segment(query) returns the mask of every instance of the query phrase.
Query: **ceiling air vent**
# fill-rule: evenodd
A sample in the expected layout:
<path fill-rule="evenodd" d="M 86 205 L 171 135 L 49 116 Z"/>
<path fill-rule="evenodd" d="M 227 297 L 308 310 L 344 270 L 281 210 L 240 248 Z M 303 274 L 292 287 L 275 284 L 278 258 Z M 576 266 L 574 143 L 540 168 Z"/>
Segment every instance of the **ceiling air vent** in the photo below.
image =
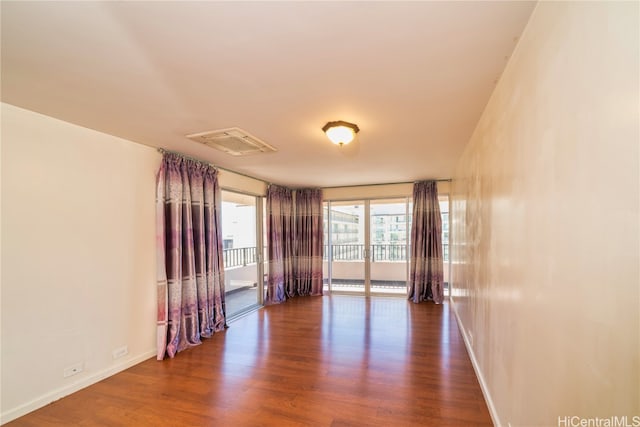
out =
<path fill-rule="evenodd" d="M 192 140 L 196 141 L 234 156 L 243 156 L 252 154 L 277 151 L 277 149 L 245 131 L 239 128 L 235 127 L 226 129 L 211 131 L 188 135 L 186 137 Z"/>

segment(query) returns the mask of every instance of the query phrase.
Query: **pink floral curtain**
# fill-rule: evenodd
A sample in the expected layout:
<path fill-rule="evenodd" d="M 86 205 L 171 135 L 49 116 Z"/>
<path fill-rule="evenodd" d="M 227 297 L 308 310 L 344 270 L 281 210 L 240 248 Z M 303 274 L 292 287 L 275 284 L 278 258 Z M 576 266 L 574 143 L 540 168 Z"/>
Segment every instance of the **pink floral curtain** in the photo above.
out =
<path fill-rule="evenodd" d="M 175 154 L 165 153 L 157 177 L 156 209 L 157 223 L 158 312 L 157 337 L 157 357 L 160 361 L 166 356 L 173 358 L 178 352 L 201 343 L 201 338 L 208 337 L 226 327 L 224 288 L 224 275 L 221 224 L 221 196 L 217 178 L 217 170 L 210 165 L 187 159 Z"/>
<path fill-rule="evenodd" d="M 296 190 L 295 199 L 295 214 L 296 244 L 295 248 L 294 267 L 295 285 L 294 294 L 286 296 L 304 295 L 323 295 L 322 254 L 323 244 L 322 191 L 317 189 Z"/>
<path fill-rule="evenodd" d="M 288 296 L 294 292 L 293 269 L 293 209 L 292 190 L 276 185 L 270 185 L 267 190 L 267 245 L 269 269 L 265 299 L 265 304 L 272 304 L 284 302 Z"/>
<path fill-rule="evenodd" d="M 442 303 L 444 298 L 443 285 L 443 261 L 441 235 L 442 228 L 437 189 L 437 183 L 433 180 L 414 183 L 413 196 L 413 215 L 411 235 L 411 255 L 409 289 L 409 297 L 415 304 L 427 300 L 432 300 L 436 303 Z"/>

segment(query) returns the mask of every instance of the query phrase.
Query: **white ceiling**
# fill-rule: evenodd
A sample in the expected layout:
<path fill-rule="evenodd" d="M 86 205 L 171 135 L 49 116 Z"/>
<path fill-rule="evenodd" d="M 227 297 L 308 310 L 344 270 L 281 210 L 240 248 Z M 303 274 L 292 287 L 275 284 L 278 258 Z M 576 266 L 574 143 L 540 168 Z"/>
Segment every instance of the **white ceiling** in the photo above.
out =
<path fill-rule="evenodd" d="M 451 177 L 456 164 L 531 13 L 535 2 L 44 2 L 1 2 L 2 101 L 147 145 L 181 152 L 233 170 L 272 182 L 294 186 L 332 186 L 398 182 Z M 278 148 L 279 152 L 236 158 L 184 138 L 188 134 L 237 126 Z M 332 145 L 320 130 L 324 123 L 335 120 L 352 121 L 362 128 L 356 143 L 342 148 Z"/>

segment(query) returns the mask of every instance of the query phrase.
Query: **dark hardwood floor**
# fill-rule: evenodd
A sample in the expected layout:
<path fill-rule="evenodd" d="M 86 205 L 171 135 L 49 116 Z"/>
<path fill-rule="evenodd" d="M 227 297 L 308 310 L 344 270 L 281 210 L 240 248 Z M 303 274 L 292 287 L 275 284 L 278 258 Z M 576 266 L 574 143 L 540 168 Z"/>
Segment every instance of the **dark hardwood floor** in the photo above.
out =
<path fill-rule="evenodd" d="M 448 305 L 414 304 L 402 298 L 343 296 L 298 298 L 254 312 L 232 323 L 230 329 L 216 335 L 199 346 L 181 353 L 174 359 L 160 362 L 151 359 L 14 421 L 9 426 L 362 426 L 466 426 L 493 425 L 453 314 Z"/>

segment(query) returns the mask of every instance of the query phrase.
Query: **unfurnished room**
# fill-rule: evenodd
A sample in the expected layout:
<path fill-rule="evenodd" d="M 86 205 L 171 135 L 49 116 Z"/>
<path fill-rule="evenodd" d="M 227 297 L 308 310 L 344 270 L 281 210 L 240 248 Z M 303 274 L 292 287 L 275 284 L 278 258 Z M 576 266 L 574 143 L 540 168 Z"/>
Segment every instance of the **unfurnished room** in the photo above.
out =
<path fill-rule="evenodd" d="M 475 426 L 522 427 L 640 426 L 640 1 L 24 1 L 0 0 L 0 103 L 0 424 L 10 426 Z"/>

